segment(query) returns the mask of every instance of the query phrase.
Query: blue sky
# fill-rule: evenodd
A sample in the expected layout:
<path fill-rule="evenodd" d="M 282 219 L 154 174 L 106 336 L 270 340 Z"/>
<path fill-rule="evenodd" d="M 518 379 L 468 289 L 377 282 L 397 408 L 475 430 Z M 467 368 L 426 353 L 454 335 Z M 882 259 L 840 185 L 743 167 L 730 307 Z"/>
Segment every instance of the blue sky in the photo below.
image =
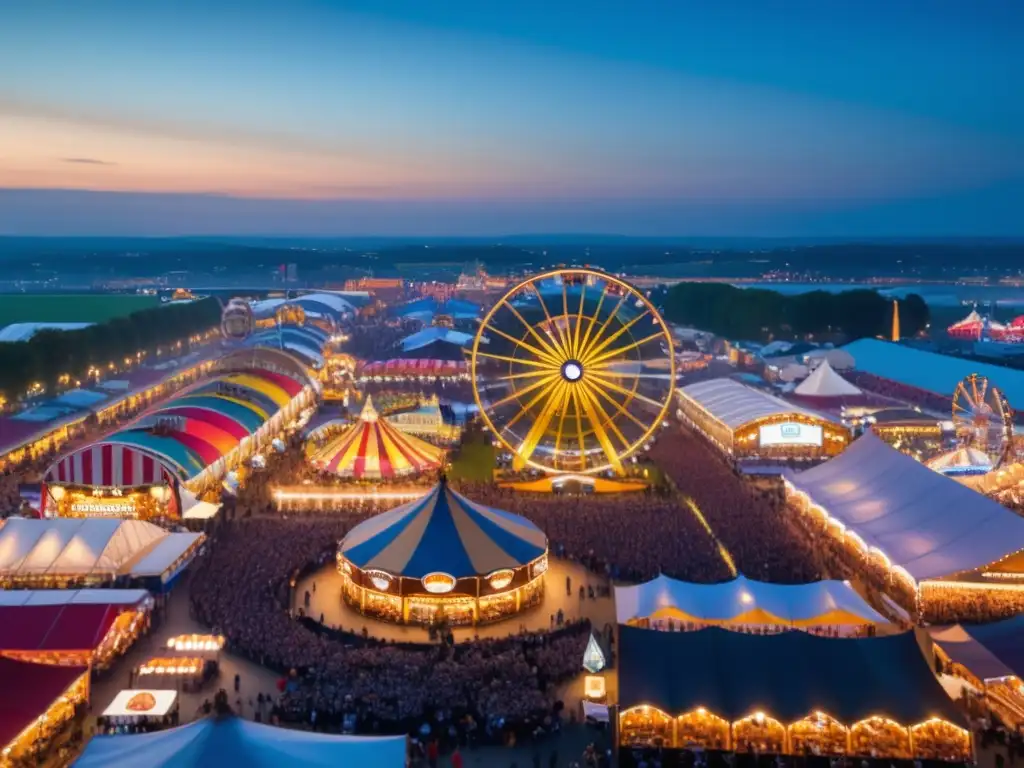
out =
<path fill-rule="evenodd" d="M 255 0 L 234 4 L 179 0 L 174 3 L 52 2 L 0 7 L 0 234 L 503 234 L 520 231 L 588 231 L 646 235 L 1024 235 L 1024 11 L 1024 4 L 994 0 L 736 1 L 501 3 Z"/>

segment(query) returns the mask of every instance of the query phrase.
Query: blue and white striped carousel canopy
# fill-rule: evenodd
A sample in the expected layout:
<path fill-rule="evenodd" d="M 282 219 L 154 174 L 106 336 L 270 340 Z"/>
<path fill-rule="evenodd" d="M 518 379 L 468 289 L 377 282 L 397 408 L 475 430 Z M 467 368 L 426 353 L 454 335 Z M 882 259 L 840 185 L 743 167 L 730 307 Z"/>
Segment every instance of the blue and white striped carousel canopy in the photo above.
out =
<path fill-rule="evenodd" d="M 397 576 L 420 578 L 435 572 L 442 572 L 457 578 L 485 576 L 499 569 L 516 568 L 527 564 L 544 554 L 548 547 L 546 535 L 535 525 L 521 516 L 480 505 L 455 492 L 442 481 L 425 496 L 379 515 L 356 526 L 341 543 L 340 554 L 360 569 L 379 569 Z"/>

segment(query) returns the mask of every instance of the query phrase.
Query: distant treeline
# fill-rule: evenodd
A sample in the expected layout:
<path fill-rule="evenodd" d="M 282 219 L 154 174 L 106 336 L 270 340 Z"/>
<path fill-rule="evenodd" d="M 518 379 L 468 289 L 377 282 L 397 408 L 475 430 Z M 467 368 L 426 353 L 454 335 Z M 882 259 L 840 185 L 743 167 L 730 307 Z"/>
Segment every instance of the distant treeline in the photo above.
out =
<path fill-rule="evenodd" d="M 765 340 L 776 337 L 841 336 L 848 340 L 864 337 L 889 336 L 892 324 L 892 301 L 873 290 L 854 290 L 838 293 L 819 291 L 790 295 L 762 289 L 743 289 L 722 283 L 688 283 L 675 284 L 667 293 L 664 305 L 664 316 L 671 322 L 691 326 L 733 339 Z M 911 294 L 899 301 L 900 329 L 903 336 L 915 335 L 929 324 L 929 308 L 920 296 Z"/>
<path fill-rule="evenodd" d="M 155 353 L 159 347 L 170 348 L 180 341 L 186 350 L 190 336 L 206 332 L 218 324 L 221 312 L 220 304 L 214 297 L 198 301 L 144 309 L 109 321 L 73 331 L 42 330 L 26 342 L 0 343 L 0 392 L 8 403 L 13 403 L 26 394 L 34 383 L 42 383 L 48 393 L 54 391 L 62 376 L 68 376 L 72 383 L 80 379 L 85 385 L 89 369 L 95 366 L 107 372 L 110 362 L 121 369 L 126 358 L 134 359 L 139 351 L 147 353 L 147 362 L 156 362 Z"/>

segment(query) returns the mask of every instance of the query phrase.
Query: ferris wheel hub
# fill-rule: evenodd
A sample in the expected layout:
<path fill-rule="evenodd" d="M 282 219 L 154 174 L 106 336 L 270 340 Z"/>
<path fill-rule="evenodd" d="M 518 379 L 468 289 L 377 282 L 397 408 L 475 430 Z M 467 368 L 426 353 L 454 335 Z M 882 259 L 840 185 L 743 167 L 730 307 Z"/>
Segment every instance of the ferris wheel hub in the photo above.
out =
<path fill-rule="evenodd" d="M 581 379 L 583 375 L 583 367 L 581 363 L 575 360 L 568 360 L 562 365 L 561 372 L 563 378 L 569 382 L 575 382 Z"/>

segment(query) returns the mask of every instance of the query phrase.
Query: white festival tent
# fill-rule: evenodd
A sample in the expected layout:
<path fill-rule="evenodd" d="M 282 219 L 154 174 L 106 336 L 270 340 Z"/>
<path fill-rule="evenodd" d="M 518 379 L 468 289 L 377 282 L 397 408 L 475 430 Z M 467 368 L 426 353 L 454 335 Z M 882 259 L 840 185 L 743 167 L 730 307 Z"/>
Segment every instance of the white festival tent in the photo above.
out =
<path fill-rule="evenodd" d="M 895 449 L 870 432 L 853 442 L 843 453 L 828 462 L 800 473 L 785 472 L 786 483 L 793 489 L 808 496 L 810 502 L 872 549 L 881 553 L 893 567 L 900 567 L 917 582 L 975 571 L 1024 549 L 1024 519 L 1010 510 Z"/>
<path fill-rule="evenodd" d="M 331 735 L 283 728 L 249 722 L 237 717 L 229 716 L 221 718 L 205 718 L 183 726 L 158 732 L 129 735 L 96 736 L 88 744 L 82 755 L 74 764 L 75 768 L 189 768 L 193 766 L 245 766 L 249 768 L 279 768 L 283 766 L 337 768 L 348 766 L 363 768 L 403 768 L 406 764 L 406 737 L 370 737 Z"/>
<path fill-rule="evenodd" d="M 834 370 L 826 358 L 794 391 L 795 395 L 818 397 L 831 397 L 854 396 L 863 394 L 861 390 L 849 382 Z"/>
<path fill-rule="evenodd" d="M 770 618 L 776 623 L 791 623 L 806 626 L 887 624 L 888 620 L 872 608 L 846 581 L 828 580 L 804 584 L 786 585 L 754 581 L 741 576 L 731 581 L 717 584 L 700 584 L 681 581 L 661 575 L 654 579 L 638 585 L 615 588 L 617 623 L 624 624 L 636 619 L 669 617 L 702 623 L 737 623 L 766 624 Z"/>
<path fill-rule="evenodd" d="M 137 520 L 86 518 L 24 519 L 11 517 L 0 528 L 0 575 L 11 577 L 29 577 L 56 574 L 78 577 L 109 576 L 151 577 L 161 575 L 205 537 L 201 533 L 170 533 L 151 523 Z"/>

